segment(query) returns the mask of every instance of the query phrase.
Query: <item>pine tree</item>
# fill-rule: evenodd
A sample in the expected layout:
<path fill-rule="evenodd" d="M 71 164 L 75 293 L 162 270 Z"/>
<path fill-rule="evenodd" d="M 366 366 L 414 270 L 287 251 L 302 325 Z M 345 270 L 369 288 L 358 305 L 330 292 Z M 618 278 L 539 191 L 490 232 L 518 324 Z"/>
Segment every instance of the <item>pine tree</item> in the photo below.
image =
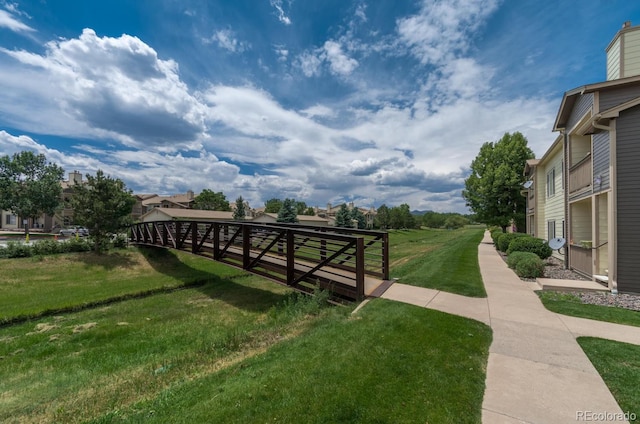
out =
<path fill-rule="evenodd" d="M 297 214 L 297 208 L 295 200 L 287 198 L 283 201 L 282 206 L 278 212 L 277 222 L 290 223 L 298 223 Z"/>
<path fill-rule="evenodd" d="M 244 199 L 240 195 L 236 200 L 235 204 L 237 205 L 233 214 L 233 220 L 239 221 L 243 221 L 245 219 L 246 213 L 245 207 L 244 204 Z"/>

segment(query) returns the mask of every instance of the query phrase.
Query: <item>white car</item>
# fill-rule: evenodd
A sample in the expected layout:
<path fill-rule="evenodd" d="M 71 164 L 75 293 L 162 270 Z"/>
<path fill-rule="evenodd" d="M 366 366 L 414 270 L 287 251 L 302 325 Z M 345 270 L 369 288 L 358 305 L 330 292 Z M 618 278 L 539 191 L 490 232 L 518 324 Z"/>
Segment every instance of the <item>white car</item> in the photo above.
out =
<path fill-rule="evenodd" d="M 89 231 L 85 227 L 77 226 L 72 226 L 72 227 L 61 229 L 59 232 L 60 235 L 68 237 L 77 235 L 82 237 L 87 236 L 89 235 Z"/>

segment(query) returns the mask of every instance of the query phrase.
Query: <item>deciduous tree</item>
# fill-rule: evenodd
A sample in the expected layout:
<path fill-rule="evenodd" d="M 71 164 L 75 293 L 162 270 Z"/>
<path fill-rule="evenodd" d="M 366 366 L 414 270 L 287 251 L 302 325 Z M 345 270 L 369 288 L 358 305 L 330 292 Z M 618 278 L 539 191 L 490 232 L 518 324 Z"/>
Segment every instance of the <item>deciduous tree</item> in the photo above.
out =
<path fill-rule="evenodd" d="M 517 132 L 512 134 L 506 133 L 498 142 L 488 142 L 483 144 L 478 155 L 471 163 L 471 174 L 465 181 L 465 190 L 461 193 L 467 204 L 476 215 L 477 221 L 490 225 L 500 226 L 505 231 L 512 221 L 520 223 L 519 228 L 524 222 L 526 202 L 524 197 L 520 194 L 525 178 L 522 171 L 525 165 L 526 160 L 534 157 L 533 153 L 527 145 L 527 140 L 521 133 Z"/>
<path fill-rule="evenodd" d="M 64 170 L 56 164 L 47 163 L 45 156 L 41 154 L 37 155 L 29 150 L 14 154 L 11 158 L 7 155 L 0 157 L 0 210 L 9 210 L 21 218 L 28 218 L 35 219 L 43 214 L 52 215 L 61 202 L 62 188 L 60 182 L 63 177 Z M 28 234 L 28 227 L 25 227 L 25 234 Z"/>
<path fill-rule="evenodd" d="M 280 209 L 281 209 L 283 204 L 282 200 L 281 200 L 277 198 L 273 198 L 268 200 L 265 202 L 265 213 L 279 213 Z"/>
<path fill-rule="evenodd" d="M 109 237 L 122 231 L 131 221 L 131 213 L 135 200 L 132 193 L 120 179 L 115 179 L 105 175 L 102 170 L 98 170 L 95 177 L 89 174 L 86 175 L 86 183 L 76 183 L 74 187 L 74 193 L 71 203 L 74 210 L 74 222 L 84 226 L 88 228 L 95 241 L 95 250 L 100 251 L 105 248 Z"/>
<path fill-rule="evenodd" d="M 215 192 L 209 189 L 203 189 L 201 193 L 194 198 L 193 208 L 203 210 L 226 211 L 231 211 L 230 205 L 225 196 L 222 192 Z"/>

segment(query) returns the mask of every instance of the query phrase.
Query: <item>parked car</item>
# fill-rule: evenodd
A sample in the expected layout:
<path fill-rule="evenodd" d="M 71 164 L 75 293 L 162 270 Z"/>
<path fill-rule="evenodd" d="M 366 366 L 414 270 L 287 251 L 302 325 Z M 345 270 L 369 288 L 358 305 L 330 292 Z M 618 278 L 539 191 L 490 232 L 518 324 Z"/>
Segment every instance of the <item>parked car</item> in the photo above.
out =
<path fill-rule="evenodd" d="M 82 237 L 87 236 L 89 235 L 89 231 L 85 227 L 77 226 L 70 226 L 72 227 L 60 229 L 59 233 L 60 235 L 68 237 L 77 235 Z"/>

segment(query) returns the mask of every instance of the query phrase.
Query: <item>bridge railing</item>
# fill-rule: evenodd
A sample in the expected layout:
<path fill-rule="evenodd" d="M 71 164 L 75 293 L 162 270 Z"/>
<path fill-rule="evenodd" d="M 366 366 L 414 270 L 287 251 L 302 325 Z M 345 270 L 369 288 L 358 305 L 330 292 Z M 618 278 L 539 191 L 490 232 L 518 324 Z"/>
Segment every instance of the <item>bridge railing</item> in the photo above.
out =
<path fill-rule="evenodd" d="M 279 225 L 232 222 L 172 221 L 158 221 L 132 224 L 130 234 L 131 243 L 169 247 L 184 250 L 251 271 L 303 291 L 312 291 L 317 284 L 345 298 L 360 299 L 365 295 L 365 275 L 388 280 L 388 237 L 386 233 L 380 232 L 294 225 Z"/>

